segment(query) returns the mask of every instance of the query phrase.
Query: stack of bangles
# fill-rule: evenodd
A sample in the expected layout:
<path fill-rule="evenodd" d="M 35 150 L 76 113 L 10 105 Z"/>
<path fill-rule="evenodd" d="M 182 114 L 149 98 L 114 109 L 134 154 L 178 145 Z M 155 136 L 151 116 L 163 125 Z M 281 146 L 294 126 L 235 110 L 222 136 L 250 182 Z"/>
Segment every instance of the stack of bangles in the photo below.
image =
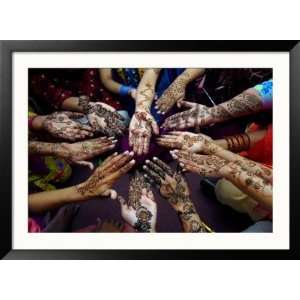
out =
<path fill-rule="evenodd" d="M 227 143 L 227 149 L 233 152 L 240 152 L 244 150 L 248 150 L 250 147 L 250 138 L 248 134 L 246 132 L 245 134 L 241 134 L 227 137 L 225 139 Z"/>
<path fill-rule="evenodd" d="M 122 96 L 128 96 L 133 88 L 134 87 L 123 85 L 122 84 L 119 90 L 119 94 Z"/>

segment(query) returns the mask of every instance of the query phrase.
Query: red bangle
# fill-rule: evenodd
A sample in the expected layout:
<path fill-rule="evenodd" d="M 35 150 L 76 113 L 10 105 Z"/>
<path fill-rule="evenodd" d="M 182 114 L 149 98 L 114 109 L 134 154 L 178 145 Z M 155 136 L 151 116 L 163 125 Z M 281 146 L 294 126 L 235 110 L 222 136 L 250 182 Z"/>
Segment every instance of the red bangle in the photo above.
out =
<path fill-rule="evenodd" d="M 34 117 L 29 117 L 28 121 L 28 125 L 29 129 L 33 129 L 33 123 L 34 119 L 38 116 L 32 116 Z"/>

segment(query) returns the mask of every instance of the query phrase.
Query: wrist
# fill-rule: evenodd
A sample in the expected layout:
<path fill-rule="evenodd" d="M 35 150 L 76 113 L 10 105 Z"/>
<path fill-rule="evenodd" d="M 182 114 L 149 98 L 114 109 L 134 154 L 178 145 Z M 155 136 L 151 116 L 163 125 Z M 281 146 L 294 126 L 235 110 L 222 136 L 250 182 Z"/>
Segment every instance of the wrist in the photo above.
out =
<path fill-rule="evenodd" d="M 145 112 L 149 113 L 150 111 L 150 107 L 146 106 L 144 105 L 146 104 L 136 104 L 135 112 Z"/>
<path fill-rule="evenodd" d="M 93 197 L 92 195 L 89 195 L 85 192 L 84 191 L 85 182 L 84 182 L 82 183 L 81 183 L 71 187 L 71 193 L 73 201 L 80 201 L 87 200 Z"/>

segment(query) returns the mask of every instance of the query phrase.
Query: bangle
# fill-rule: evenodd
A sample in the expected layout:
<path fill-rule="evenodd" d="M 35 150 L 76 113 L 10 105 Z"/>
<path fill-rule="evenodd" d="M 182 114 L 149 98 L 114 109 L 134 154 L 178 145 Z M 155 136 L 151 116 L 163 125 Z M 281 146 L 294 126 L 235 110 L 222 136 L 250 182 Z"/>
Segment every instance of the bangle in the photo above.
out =
<path fill-rule="evenodd" d="M 35 129 L 33 127 L 33 123 L 34 119 L 38 116 L 31 116 L 33 117 L 29 117 L 28 122 L 28 128 L 31 129 Z"/>
<path fill-rule="evenodd" d="M 119 90 L 120 95 L 123 96 L 128 96 L 132 89 L 132 88 L 131 86 L 121 85 L 120 89 Z"/>

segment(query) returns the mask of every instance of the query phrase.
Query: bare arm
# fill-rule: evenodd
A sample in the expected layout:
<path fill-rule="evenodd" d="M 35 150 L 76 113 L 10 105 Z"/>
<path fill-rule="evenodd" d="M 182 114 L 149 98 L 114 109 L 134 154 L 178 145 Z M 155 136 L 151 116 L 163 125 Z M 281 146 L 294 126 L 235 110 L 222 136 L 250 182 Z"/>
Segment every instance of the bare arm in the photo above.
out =
<path fill-rule="evenodd" d="M 268 209 L 272 208 L 272 186 L 271 182 L 261 177 L 256 175 L 256 173 L 243 168 L 235 162 L 229 162 L 215 155 L 200 155 L 187 151 L 175 150 L 170 153 L 178 161 L 183 169 L 196 173 L 202 176 L 223 177 L 231 182 L 247 194 L 252 197 Z"/>
<path fill-rule="evenodd" d="M 188 110 L 175 114 L 167 118 L 162 126 L 167 129 L 184 129 L 199 126 L 201 127 L 239 117 L 253 114 L 261 111 L 265 109 L 269 109 L 272 102 L 272 91 L 268 97 L 268 98 L 261 96 L 260 92 L 256 89 L 257 86 L 246 90 L 242 93 L 228 101 L 213 107 L 208 107 L 204 105 L 185 101 L 181 101 L 181 106 L 188 108 Z"/>
<path fill-rule="evenodd" d="M 107 196 L 116 197 L 117 196 L 115 191 L 111 190 L 112 185 L 116 182 L 116 180 L 129 171 L 136 162 L 132 159 L 133 153 L 128 153 L 128 151 L 118 155 L 117 153 L 116 153 L 108 157 L 91 175 L 88 179 L 78 185 L 62 189 L 37 193 L 29 195 L 29 210 L 36 213 L 41 213 L 54 208 L 73 202 L 82 201 L 98 196 Z"/>
<path fill-rule="evenodd" d="M 265 130 L 259 130 L 259 131 L 241 134 L 226 137 L 223 139 L 213 140 L 207 136 L 200 134 L 195 134 L 190 132 L 178 131 L 171 132 L 167 134 L 159 136 L 157 139 L 158 144 L 164 147 L 176 149 L 188 150 L 197 153 L 203 152 L 204 142 L 208 140 L 216 144 L 224 149 L 236 152 L 247 150 L 254 145 L 264 137 L 267 131 Z"/>
<path fill-rule="evenodd" d="M 156 104 L 156 108 L 159 112 L 163 114 L 169 111 L 173 106 L 177 101 L 179 105 L 180 101 L 184 100 L 186 88 L 189 83 L 201 75 L 205 73 L 205 69 L 197 68 L 188 68 L 174 80 L 170 86 L 165 90 L 161 97 L 157 100 Z"/>
<path fill-rule="evenodd" d="M 113 93 L 118 94 L 119 94 L 120 88 L 121 88 L 121 84 L 112 79 L 112 69 L 110 68 L 100 68 L 99 71 L 101 81 L 106 88 Z"/>
<path fill-rule="evenodd" d="M 255 174 L 244 169 L 240 166 L 233 162 L 231 162 L 223 167 L 221 170 L 221 175 L 243 191 L 261 204 L 268 209 L 272 209 L 272 186 L 270 182 L 265 180 L 262 178 L 255 175 Z"/>
<path fill-rule="evenodd" d="M 149 69 L 145 71 L 138 87 L 135 101 L 136 103 L 135 112 L 131 120 L 129 128 L 129 144 L 133 147 L 133 151 L 139 155 L 148 153 L 150 140 L 153 132 L 155 134 L 159 134 L 159 129 L 157 124 L 150 112 L 151 105 L 154 97 L 155 91 L 155 87 L 156 83 L 160 70 L 161 69 Z"/>
<path fill-rule="evenodd" d="M 70 203 L 84 200 L 84 198 L 77 192 L 75 187 L 69 187 L 67 188 L 61 189 L 30 194 L 28 199 L 29 203 L 29 211 L 36 213 L 41 213 Z"/>

